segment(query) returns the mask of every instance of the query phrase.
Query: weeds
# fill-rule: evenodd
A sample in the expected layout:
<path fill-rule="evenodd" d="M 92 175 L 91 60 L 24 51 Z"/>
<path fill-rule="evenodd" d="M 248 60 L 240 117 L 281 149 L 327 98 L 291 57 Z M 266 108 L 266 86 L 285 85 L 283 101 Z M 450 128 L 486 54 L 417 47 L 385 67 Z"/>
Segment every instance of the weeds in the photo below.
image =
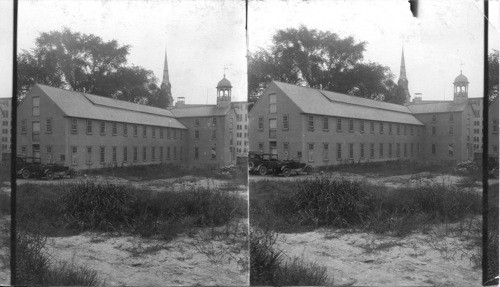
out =
<path fill-rule="evenodd" d="M 436 163 L 430 163 L 406 160 L 396 160 L 394 161 L 390 161 L 355 163 L 346 163 L 338 165 L 319 167 L 319 171 L 336 171 L 350 173 L 362 174 L 373 173 L 380 175 L 385 175 L 392 176 L 397 175 L 412 174 L 424 172 L 437 173 L 447 173 L 453 171 L 453 165 L 448 165 Z"/>

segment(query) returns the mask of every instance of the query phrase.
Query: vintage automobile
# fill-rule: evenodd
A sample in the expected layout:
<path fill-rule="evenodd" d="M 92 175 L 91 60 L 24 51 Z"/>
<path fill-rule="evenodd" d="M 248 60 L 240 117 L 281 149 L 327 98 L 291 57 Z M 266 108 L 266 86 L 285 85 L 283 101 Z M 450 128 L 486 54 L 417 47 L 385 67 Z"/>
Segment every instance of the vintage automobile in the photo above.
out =
<path fill-rule="evenodd" d="M 306 164 L 296 160 L 290 159 L 291 160 L 280 161 L 278 165 L 275 169 L 275 174 L 278 175 L 282 175 L 288 178 L 291 174 L 293 172 L 298 175 L 299 174 L 303 172 L 310 174 L 313 170 L 312 166 Z"/>
<path fill-rule="evenodd" d="M 41 178 L 44 177 L 48 180 L 52 180 L 56 176 L 62 177 L 63 176 L 68 176 L 72 178 L 76 175 L 76 171 L 73 169 L 62 165 L 56 164 L 41 164 L 40 158 L 32 157 L 28 157 L 16 156 L 16 169 L 17 175 L 22 177 L 23 179 L 27 179 L 31 177 Z"/>
<path fill-rule="evenodd" d="M 274 173 L 279 164 L 278 160 L 278 156 L 275 154 L 268 154 L 253 152 L 249 152 L 248 165 L 248 171 L 250 174 L 254 173 L 258 173 L 261 175 L 265 175 L 269 173 Z"/>

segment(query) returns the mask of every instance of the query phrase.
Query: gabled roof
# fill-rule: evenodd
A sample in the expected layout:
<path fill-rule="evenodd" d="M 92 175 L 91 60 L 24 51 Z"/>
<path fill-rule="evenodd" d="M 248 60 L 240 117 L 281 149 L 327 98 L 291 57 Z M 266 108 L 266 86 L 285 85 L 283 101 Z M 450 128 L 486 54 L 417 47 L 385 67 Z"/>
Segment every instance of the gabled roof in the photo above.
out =
<path fill-rule="evenodd" d="M 219 108 L 215 105 L 193 106 L 188 105 L 186 106 L 176 107 L 172 107 L 168 110 L 173 113 L 175 117 L 181 118 L 186 117 L 206 117 L 225 116 L 232 108 L 231 104 L 225 108 Z"/>
<path fill-rule="evenodd" d="M 287 95 L 299 108 L 303 113 L 362 119 L 369 120 L 383 121 L 408 124 L 423 125 L 417 118 L 412 115 L 410 110 L 404 106 L 388 103 L 337 93 L 307 87 L 303 87 L 276 81 L 272 82 Z"/>
<path fill-rule="evenodd" d="M 456 112 L 460 112 L 464 110 L 466 106 L 470 104 L 468 100 L 460 103 L 455 103 L 452 101 L 444 102 L 440 101 L 432 103 L 428 102 L 420 104 L 412 104 L 407 107 L 415 114 L 438 113 Z"/>
<path fill-rule="evenodd" d="M 142 105 L 104 97 L 73 91 L 37 84 L 37 85 L 62 111 L 65 115 L 71 117 L 111 121 L 167 127 L 186 129 L 184 125 L 177 120 L 169 110 Z"/>

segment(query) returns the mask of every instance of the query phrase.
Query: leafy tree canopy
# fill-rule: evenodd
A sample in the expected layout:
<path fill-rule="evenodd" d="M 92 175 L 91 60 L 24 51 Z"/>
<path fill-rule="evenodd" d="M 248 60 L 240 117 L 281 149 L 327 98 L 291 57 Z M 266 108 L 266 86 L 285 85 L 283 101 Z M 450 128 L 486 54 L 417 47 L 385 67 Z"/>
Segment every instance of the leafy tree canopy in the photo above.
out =
<path fill-rule="evenodd" d="M 365 48 L 366 42 L 356 42 L 353 37 L 342 38 L 332 32 L 309 29 L 301 25 L 298 29 L 292 28 L 277 31 L 273 38 L 273 45 L 267 49 L 262 49 L 250 55 L 248 68 L 249 96 L 251 102 L 260 96 L 271 80 L 276 80 L 299 85 L 305 85 L 315 88 L 339 92 L 361 97 L 402 104 L 405 100 L 401 90 L 398 94 L 397 87 L 393 80 L 393 75 L 389 68 L 376 63 L 363 61 L 363 55 Z"/>
<path fill-rule="evenodd" d="M 499 52 L 498 50 L 494 50 L 493 52 L 488 55 L 488 94 L 490 95 L 489 102 L 491 103 L 494 99 L 494 98 L 498 96 L 499 76 Z"/>
<path fill-rule="evenodd" d="M 73 32 L 65 27 L 62 31 L 51 31 L 47 33 L 41 33 L 35 42 L 37 47 L 29 51 L 23 50 L 18 56 L 17 60 L 18 70 L 18 99 L 22 99 L 35 83 L 43 84 L 127 101 L 161 107 L 166 107 L 165 99 L 160 88 L 156 85 L 157 79 L 151 71 L 138 66 L 126 66 L 130 45 L 119 45 L 116 40 L 106 42 L 96 35 Z"/>

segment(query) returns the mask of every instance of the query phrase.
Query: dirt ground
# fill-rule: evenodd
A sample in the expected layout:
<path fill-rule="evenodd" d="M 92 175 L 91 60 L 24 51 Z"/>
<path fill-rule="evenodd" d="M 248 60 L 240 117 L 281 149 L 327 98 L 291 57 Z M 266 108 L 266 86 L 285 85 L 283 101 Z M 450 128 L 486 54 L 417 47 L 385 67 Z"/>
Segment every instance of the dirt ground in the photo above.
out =
<path fill-rule="evenodd" d="M 106 286 L 150 286 L 205 285 L 240 286 L 249 284 L 248 265 L 248 252 L 245 245 L 241 242 L 237 244 L 231 243 L 226 240 L 204 240 L 197 236 L 180 236 L 169 242 L 139 238 L 130 236 L 114 236 L 87 233 L 76 236 L 59 238 L 51 238 L 48 251 L 56 261 L 67 261 L 96 270 Z"/>
<path fill-rule="evenodd" d="M 6 241 L 10 238 L 9 230 L 4 230 L 3 227 L 9 224 L 10 220 L 10 215 L 0 217 L 0 230 L 1 234 L 0 243 L 0 285 L 10 285 L 10 268 L 8 264 L 8 261 L 10 257 L 10 245 L 5 245 Z"/>

